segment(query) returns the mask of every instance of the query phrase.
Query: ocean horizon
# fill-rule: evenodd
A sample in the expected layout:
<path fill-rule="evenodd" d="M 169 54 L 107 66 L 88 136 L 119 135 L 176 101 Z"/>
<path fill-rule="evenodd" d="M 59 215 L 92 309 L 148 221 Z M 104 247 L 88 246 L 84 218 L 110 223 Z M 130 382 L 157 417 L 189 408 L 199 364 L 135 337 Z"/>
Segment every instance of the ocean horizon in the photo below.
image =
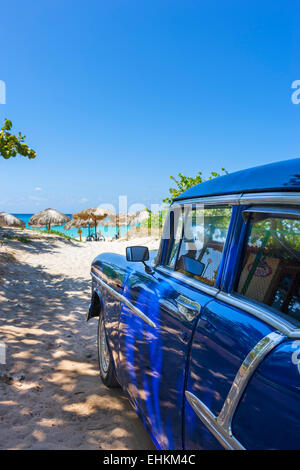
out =
<path fill-rule="evenodd" d="M 71 228 L 70 230 L 66 230 L 64 227 L 66 224 L 59 226 L 51 225 L 51 230 L 55 230 L 74 238 L 79 238 L 78 229 L 76 228 Z M 116 234 L 116 227 L 110 227 L 102 226 L 100 223 L 97 227 L 97 231 L 98 235 L 100 230 L 102 234 L 106 238 L 113 238 Z M 24 221 L 27 229 L 33 229 L 33 228 L 28 225 L 28 223 L 33 214 L 33 213 L 27 214 L 29 213 L 13 213 L 13 215 Z M 121 226 L 120 229 L 120 237 L 125 236 L 130 226 Z M 82 237 L 88 237 L 89 229 L 82 227 Z M 94 226 L 90 226 L 90 233 L 95 235 L 95 230 Z M 35 230 L 45 231 L 47 228 L 41 228 L 39 229 L 34 229 Z M 72 214 L 68 213 L 64 213 L 72 219 Z"/>

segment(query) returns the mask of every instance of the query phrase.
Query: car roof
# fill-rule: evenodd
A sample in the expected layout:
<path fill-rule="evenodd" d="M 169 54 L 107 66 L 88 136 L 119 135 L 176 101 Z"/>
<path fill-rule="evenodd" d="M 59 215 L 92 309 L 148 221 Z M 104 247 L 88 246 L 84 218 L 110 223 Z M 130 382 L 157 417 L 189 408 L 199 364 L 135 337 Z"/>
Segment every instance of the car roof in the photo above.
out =
<path fill-rule="evenodd" d="M 194 186 L 181 194 L 174 201 L 199 197 L 213 196 L 244 193 L 283 191 L 300 191 L 300 158 L 277 162 L 231 173 L 227 175 L 221 176 Z"/>

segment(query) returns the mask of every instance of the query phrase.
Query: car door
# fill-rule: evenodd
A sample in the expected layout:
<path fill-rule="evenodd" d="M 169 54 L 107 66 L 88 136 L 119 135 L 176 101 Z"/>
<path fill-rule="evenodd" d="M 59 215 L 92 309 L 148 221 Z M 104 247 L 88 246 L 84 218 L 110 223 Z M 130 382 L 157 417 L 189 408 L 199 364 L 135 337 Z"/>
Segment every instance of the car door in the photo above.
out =
<path fill-rule="evenodd" d="M 184 444 L 186 449 L 248 449 L 299 448 L 299 428 L 300 410 L 298 365 L 293 363 L 293 344 L 289 337 L 300 338 L 300 293 L 299 285 L 300 271 L 300 212 L 297 208 L 255 207 L 240 206 L 239 218 L 231 244 L 238 244 L 228 248 L 229 256 L 221 284 L 222 289 L 213 301 L 207 304 L 197 324 L 191 347 L 186 386 Z"/>
<path fill-rule="evenodd" d="M 120 352 L 120 373 L 122 385 L 127 392 L 146 425 L 150 429 L 153 438 L 159 448 L 166 449 L 182 449 L 184 395 L 186 375 L 186 366 L 194 330 L 202 312 L 217 293 L 216 282 L 231 215 L 231 209 L 220 208 L 213 218 L 211 207 L 206 214 L 204 207 L 196 205 L 177 206 L 171 210 L 165 226 L 162 251 L 164 254 L 152 274 L 146 273 L 142 265 L 133 270 L 128 279 L 123 293 L 137 309 L 145 315 L 149 322 L 122 306 L 119 330 Z M 170 237 L 166 237 L 166 228 L 169 224 Z"/>

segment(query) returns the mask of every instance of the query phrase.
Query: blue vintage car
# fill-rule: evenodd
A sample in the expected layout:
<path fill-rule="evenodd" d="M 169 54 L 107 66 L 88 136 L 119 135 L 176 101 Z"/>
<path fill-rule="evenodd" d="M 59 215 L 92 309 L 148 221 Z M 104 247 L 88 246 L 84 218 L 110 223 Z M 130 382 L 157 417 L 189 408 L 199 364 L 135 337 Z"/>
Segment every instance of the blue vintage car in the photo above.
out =
<path fill-rule="evenodd" d="M 92 262 L 92 300 L 87 318 L 99 317 L 98 338 L 99 364 L 102 381 L 109 387 L 122 386 L 158 449 L 300 449 L 300 158 L 233 173 L 204 183 L 185 191 L 170 207 L 158 252 L 149 254 L 145 247 L 128 247 L 126 255 L 102 254 Z"/>

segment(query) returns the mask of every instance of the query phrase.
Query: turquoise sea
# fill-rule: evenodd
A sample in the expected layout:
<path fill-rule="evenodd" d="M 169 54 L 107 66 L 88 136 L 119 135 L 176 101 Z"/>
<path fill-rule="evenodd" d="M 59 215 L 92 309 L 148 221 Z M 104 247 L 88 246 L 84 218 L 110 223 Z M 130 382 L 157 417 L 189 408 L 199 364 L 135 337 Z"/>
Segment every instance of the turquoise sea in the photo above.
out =
<path fill-rule="evenodd" d="M 77 228 L 73 228 L 69 230 L 65 230 L 64 226 L 51 226 L 51 229 L 59 231 L 65 234 L 75 238 L 79 238 L 78 230 Z M 116 233 L 116 227 L 104 227 L 98 224 L 97 229 L 98 234 L 100 229 L 102 234 L 106 238 L 112 238 Z M 26 228 L 32 229 L 28 225 L 29 220 L 33 214 L 20 214 L 14 213 L 14 215 L 22 220 L 26 223 Z M 130 227 L 120 227 L 120 235 L 125 236 Z M 82 228 L 82 238 L 88 236 L 89 228 Z M 95 228 L 91 226 L 90 231 L 93 234 L 95 234 Z M 68 215 L 72 220 L 72 214 L 65 214 Z M 45 228 L 41 228 L 42 231 L 46 230 Z"/>

